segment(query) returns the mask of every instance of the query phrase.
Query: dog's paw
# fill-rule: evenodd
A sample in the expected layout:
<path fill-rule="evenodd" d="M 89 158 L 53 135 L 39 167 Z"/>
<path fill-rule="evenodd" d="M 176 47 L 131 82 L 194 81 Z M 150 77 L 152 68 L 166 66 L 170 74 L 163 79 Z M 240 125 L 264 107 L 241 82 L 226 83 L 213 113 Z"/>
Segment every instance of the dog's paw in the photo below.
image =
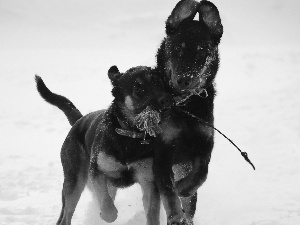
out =
<path fill-rule="evenodd" d="M 193 225 L 193 223 L 188 222 L 191 220 L 188 220 L 184 214 L 183 215 L 179 215 L 173 216 L 168 219 L 168 223 L 166 224 L 171 225 Z"/>
<path fill-rule="evenodd" d="M 105 207 L 101 210 L 100 215 L 101 219 L 107 222 L 107 223 L 111 223 L 115 221 L 117 219 L 118 215 L 118 211 L 114 204 L 111 205 L 106 207 Z"/>
<path fill-rule="evenodd" d="M 174 222 L 170 225 L 194 225 L 194 224 L 192 220 L 188 220 L 188 219 L 183 218 L 178 222 Z"/>
<path fill-rule="evenodd" d="M 175 182 L 175 186 L 178 192 L 179 196 L 184 197 L 188 197 L 194 195 L 197 191 L 199 187 L 197 186 L 191 187 L 193 186 L 187 186 L 186 183 L 182 182 L 182 179 L 181 181 Z"/>

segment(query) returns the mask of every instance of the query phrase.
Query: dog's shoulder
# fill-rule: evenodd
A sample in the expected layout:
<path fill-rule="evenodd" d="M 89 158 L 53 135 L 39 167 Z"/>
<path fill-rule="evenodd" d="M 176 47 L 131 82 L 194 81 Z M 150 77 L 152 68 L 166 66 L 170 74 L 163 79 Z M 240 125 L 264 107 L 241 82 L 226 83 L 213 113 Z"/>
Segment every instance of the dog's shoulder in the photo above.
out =
<path fill-rule="evenodd" d="M 71 136 L 77 139 L 77 141 L 84 146 L 91 146 L 95 138 L 95 134 L 99 133 L 99 130 L 103 129 L 104 125 L 105 118 L 107 111 L 108 110 L 100 110 L 89 113 L 78 120 L 72 127 L 68 135 L 69 137 Z"/>

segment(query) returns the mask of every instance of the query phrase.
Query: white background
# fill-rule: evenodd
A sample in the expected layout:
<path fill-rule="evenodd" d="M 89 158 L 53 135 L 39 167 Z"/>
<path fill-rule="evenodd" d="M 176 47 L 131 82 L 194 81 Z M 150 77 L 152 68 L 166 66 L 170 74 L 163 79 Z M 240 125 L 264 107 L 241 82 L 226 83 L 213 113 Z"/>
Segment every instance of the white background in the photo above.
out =
<path fill-rule="evenodd" d="M 177 1 L 143 0 L 128 1 L 122 0 L 71 0 L 27 0 L 0 0 L 0 7 L 0 225 L 55 224 L 61 210 L 61 191 L 63 176 L 60 161 L 60 147 L 70 127 L 63 113 L 40 98 L 35 88 L 34 75 L 39 74 L 51 90 L 68 97 L 84 114 L 99 109 L 108 107 L 111 101 L 111 87 L 107 74 L 109 67 L 116 64 L 123 72 L 131 67 L 141 65 L 154 66 L 156 52 L 164 35 L 164 23 Z M 247 152 L 258 170 L 253 171 L 230 143 L 217 133 L 208 179 L 199 192 L 195 224 L 228 225 L 300 225 L 300 119 L 300 74 L 300 26 L 299 1 L 289 0 L 240 1 L 236 0 L 214 0 L 220 12 L 225 31 L 220 46 L 221 65 L 216 80 L 218 93 L 215 103 L 215 126 L 232 139 L 242 150 Z M 118 193 L 116 203 L 119 210 L 119 219 L 113 224 L 145 224 L 140 191 L 137 185 Z M 87 190 L 83 195 L 74 216 L 74 224 L 107 224 L 99 219 L 99 212 Z M 165 224 L 164 211 L 162 210 L 162 224 Z"/>

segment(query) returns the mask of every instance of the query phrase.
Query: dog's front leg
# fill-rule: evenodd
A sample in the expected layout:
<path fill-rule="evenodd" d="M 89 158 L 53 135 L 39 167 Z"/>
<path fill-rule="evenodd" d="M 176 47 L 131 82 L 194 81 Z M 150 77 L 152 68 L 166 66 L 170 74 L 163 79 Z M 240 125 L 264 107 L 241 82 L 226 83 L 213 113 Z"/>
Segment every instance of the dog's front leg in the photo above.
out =
<path fill-rule="evenodd" d="M 188 197 L 192 196 L 196 193 L 198 189 L 206 180 L 208 172 L 208 167 L 209 159 L 206 158 L 204 159 L 200 156 L 196 158 L 194 162 L 193 169 L 190 173 L 189 175 L 175 183 L 175 186 L 178 192 L 181 197 Z"/>
<path fill-rule="evenodd" d="M 95 169 L 91 171 L 91 179 L 93 188 L 93 192 L 98 200 L 98 201 L 100 205 L 100 217 L 105 221 L 109 223 L 113 222 L 117 219 L 118 213 L 118 211 L 115 206 L 113 200 L 110 195 L 109 193 L 107 181 L 105 175 L 99 171 Z"/>
<path fill-rule="evenodd" d="M 152 168 L 153 160 L 151 159 L 147 159 L 142 161 L 137 162 L 132 165 L 134 167 L 135 173 L 135 177 L 137 181 L 141 186 L 143 195 L 142 199 L 147 221 L 147 225 L 159 225 L 160 223 L 159 219 L 160 209 L 160 196 L 159 191 L 154 179 Z"/>
<path fill-rule="evenodd" d="M 146 216 L 147 221 L 147 225 L 159 225 L 160 223 L 159 219 L 160 209 L 160 198 L 159 191 L 154 181 L 150 182 L 151 181 L 141 181 L 140 184 L 142 188 L 143 196 L 143 204 Z"/>
<path fill-rule="evenodd" d="M 167 215 L 167 219 L 168 225 L 179 225 L 186 224 L 185 216 L 182 209 L 181 204 L 179 197 L 175 188 L 173 179 L 174 175 L 172 169 L 172 149 L 162 149 L 156 146 L 155 151 L 155 155 L 153 165 L 153 169 L 155 180 L 158 186 L 163 204 Z"/>
<path fill-rule="evenodd" d="M 198 149 L 198 153 L 195 157 L 192 170 L 189 174 L 189 175 L 175 183 L 176 188 L 178 192 L 181 197 L 188 197 L 194 195 L 197 191 L 198 188 L 206 181 L 208 172 L 208 168 L 211 156 L 211 154 L 214 143 L 213 137 L 212 137 L 205 142 L 201 142 L 201 138 L 199 138 L 199 143 L 195 146 L 200 146 L 200 149 Z"/>
<path fill-rule="evenodd" d="M 193 196 L 187 197 L 180 197 L 182 205 L 183 208 L 189 225 L 193 225 L 193 219 L 196 211 L 197 195 L 197 191 Z"/>

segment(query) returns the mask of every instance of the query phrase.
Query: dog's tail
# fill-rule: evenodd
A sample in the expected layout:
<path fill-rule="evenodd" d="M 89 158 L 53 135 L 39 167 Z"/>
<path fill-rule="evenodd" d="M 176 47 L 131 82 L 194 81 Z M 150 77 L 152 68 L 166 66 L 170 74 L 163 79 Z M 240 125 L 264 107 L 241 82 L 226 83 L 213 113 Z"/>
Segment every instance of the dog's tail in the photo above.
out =
<path fill-rule="evenodd" d="M 35 76 L 36 86 L 39 93 L 44 100 L 49 103 L 57 107 L 63 111 L 67 118 L 71 126 L 73 126 L 82 116 L 81 112 L 76 108 L 70 100 L 63 96 L 54 93 L 49 90 L 45 84 L 40 76 L 36 75 Z"/>

